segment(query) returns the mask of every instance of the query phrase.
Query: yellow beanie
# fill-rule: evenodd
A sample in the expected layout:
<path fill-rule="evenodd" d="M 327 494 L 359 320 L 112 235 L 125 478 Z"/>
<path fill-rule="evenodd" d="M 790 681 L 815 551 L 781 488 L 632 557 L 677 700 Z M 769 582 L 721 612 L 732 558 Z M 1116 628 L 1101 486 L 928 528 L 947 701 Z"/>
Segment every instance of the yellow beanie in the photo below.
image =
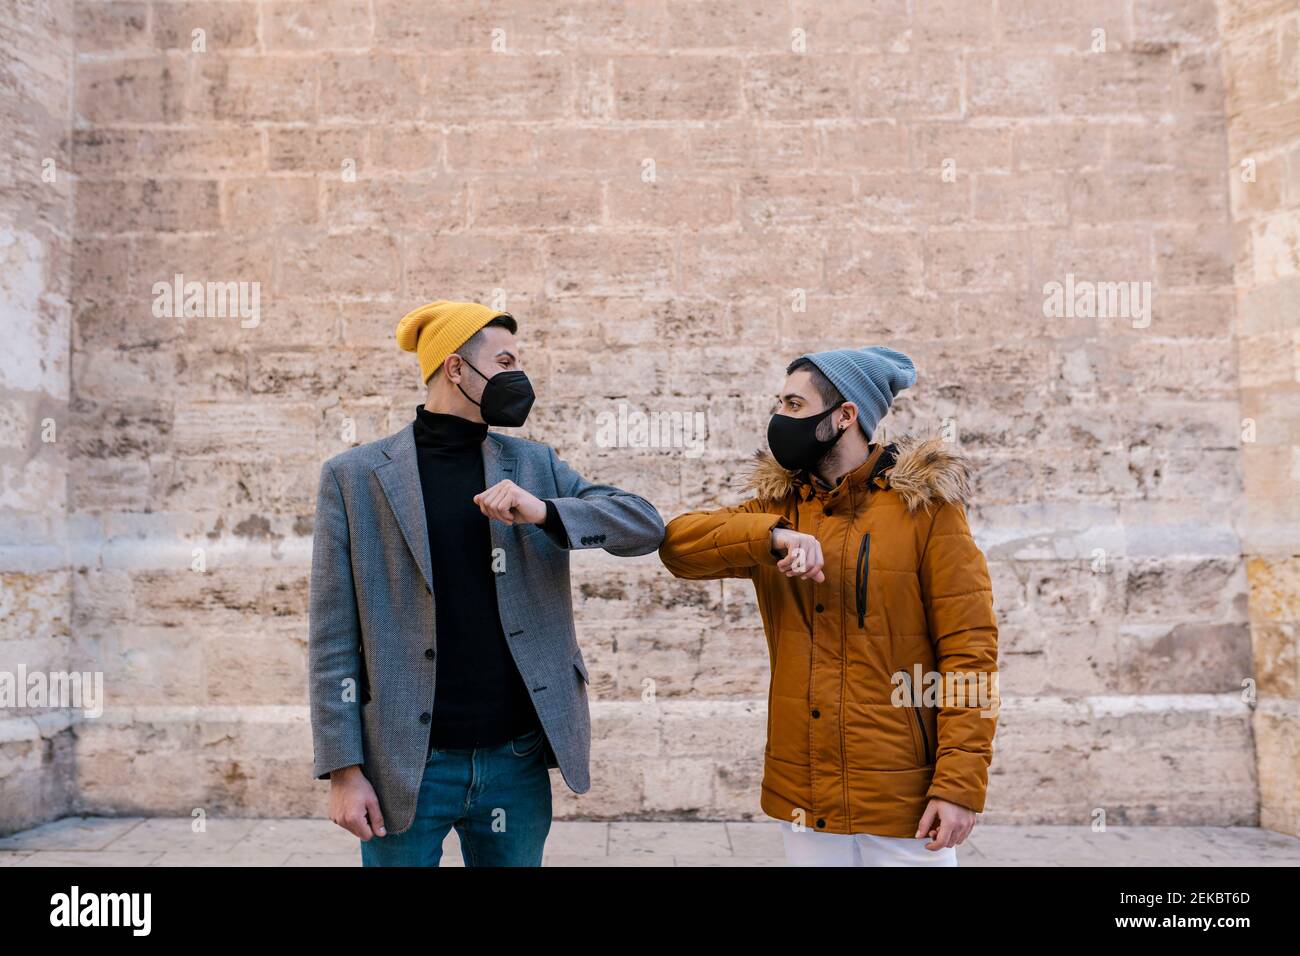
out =
<path fill-rule="evenodd" d="M 406 314 L 396 326 L 396 341 L 403 350 L 417 353 L 425 382 L 439 368 L 445 359 L 494 318 L 508 313 L 495 311 L 477 303 L 439 300 L 420 307 Z"/>

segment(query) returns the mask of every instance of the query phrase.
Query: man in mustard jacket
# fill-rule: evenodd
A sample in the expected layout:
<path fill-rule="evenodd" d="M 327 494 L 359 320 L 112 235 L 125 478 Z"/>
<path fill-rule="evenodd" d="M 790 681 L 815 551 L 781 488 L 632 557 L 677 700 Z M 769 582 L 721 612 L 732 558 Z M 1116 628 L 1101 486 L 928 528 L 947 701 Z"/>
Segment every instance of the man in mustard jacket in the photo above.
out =
<path fill-rule="evenodd" d="M 771 675 L 761 808 L 782 823 L 787 859 L 792 865 L 956 865 L 956 847 L 966 839 L 984 805 L 997 713 L 997 630 L 987 565 L 969 530 L 965 513 L 970 484 L 968 463 L 944 441 L 904 439 L 884 447 L 870 438 L 898 392 L 916 382 L 912 361 L 898 351 L 873 347 L 813 353 L 792 361 L 767 432 L 771 453 L 759 455 L 749 478 L 753 497 L 736 507 L 686 513 L 669 522 L 659 553 L 666 567 L 680 579 L 751 578 L 767 639 Z"/>

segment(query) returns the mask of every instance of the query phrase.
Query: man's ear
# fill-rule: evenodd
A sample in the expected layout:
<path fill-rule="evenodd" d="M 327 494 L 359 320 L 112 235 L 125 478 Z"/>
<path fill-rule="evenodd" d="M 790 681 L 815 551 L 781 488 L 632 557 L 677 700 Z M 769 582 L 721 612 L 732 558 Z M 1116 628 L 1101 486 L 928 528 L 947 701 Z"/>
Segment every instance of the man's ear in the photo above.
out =
<path fill-rule="evenodd" d="M 456 353 L 451 353 L 444 361 L 442 365 L 443 374 L 448 380 L 454 384 L 458 384 L 464 373 L 463 363 L 461 357 Z"/>
<path fill-rule="evenodd" d="M 841 414 L 837 416 L 838 421 L 846 426 L 845 430 L 854 427 L 858 420 L 858 410 L 855 403 L 851 402 L 845 402 L 840 409 Z"/>

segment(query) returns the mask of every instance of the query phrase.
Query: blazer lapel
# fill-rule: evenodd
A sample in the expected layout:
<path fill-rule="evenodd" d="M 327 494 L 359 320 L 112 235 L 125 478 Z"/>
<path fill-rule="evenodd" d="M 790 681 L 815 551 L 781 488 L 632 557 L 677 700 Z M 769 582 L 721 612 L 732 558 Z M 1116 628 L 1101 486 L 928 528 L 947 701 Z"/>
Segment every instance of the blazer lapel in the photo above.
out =
<path fill-rule="evenodd" d="M 415 446 L 413 424 L 409 424 L 391 437 L 382 449 L 388 459 L 373 468 L 401 530 L 405 541 L 422 574 L 427 587 L 432 591 L 427 523 Z"/>

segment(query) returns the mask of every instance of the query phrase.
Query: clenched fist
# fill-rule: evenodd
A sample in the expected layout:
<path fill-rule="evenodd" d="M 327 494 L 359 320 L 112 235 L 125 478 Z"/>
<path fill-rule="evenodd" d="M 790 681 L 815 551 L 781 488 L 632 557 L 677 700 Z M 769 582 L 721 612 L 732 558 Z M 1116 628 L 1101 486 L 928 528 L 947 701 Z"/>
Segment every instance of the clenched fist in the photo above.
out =
<path fill-rule="evenodd" d="M 484 515 L 509 525 L 521 521 L 526 523 L 541 524 L 546 520 L 546 507 L 545 503 L 509 479 L 505 479 L 473 497 L 473 501 L 477 504 Z"/>
<path fill-rule="evenodd" d="M 775 528 L 772 532 L 772 551 L 785 554 L 776 566 L 788 576 L 809 579 L 819 583 L 824 582 L 825 576 L 822 570 L 824 559 L 820 544 L 814 536 L 782 528 Z"/>

